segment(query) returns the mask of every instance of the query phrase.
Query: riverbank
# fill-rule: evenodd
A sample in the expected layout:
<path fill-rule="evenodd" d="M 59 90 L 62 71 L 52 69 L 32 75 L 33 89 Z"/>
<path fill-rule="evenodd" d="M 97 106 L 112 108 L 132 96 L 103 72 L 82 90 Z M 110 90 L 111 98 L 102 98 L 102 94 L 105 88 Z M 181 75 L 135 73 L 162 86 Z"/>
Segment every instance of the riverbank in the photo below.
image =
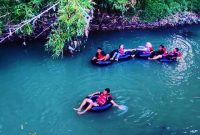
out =
<path fill-rule="evenodd" d="M 186 11 L 184 12 L 180 12 L 162 19 L 159 19 L 153 22 L 147 22 L 140 20 L 139 16 L 134 16 L 130 18 L 129 19 L 122 16 L 116 15 L 112 15 L 105 13 L 101 13 L 95 12 L 93 18 L 90 22 L 89 29 L 89 31 L 93 32 L 98 31 L 106 31 L 121 30 L 142 29 L 154 29 L 172 27 L 182 26 L 186 25 L 199 24 L 200 22 L 200 12 L 198 13 L 190 12 Z M 50 17 L 45 14 L 41 19 L 36 22 L 35 23 L 33 35 L 25 36 L 14 34 L 4 41 L 4 43 L 7 42 L 14 42 L 18 41 L 23 42 L 23 45 L 26 45 L 26 41 L 36 40 L 41 39 L 46 39 L 50 32 L 52 27 L 54 27 L 54 25 L 53 25 L 56 20 L 55 16 L 53 15 Z M 0 37 L 0 40 L 9 34 L 9 28 L 8 27 Z M 80 45 L 76 45 L 72 45 L 73 51 L 77 48 L 74 46 L 78 46 L 80 49 Z M 84 42 L 85 44 L 85 41 L 80 37 Z M 70 50 L 69 47 L 65 47 Z M 76 39 L 76 40 L 80 42 L 80 41 Z"/>
<path fill-rule="evenodd" d="M 190 12 L 185 11 L 185 12 L 176 13 L 176 14 L 158 20 L 153 22 L 147 22 L 141 21 L 139 17 L 138 16 L 134 16 L 130 19 L 124 18 L 121 16 L 117 16 L 113 15 L 111 16 L 108 14 L 104 13 L 96 15 L 98 17 L 95 17 L 91 23 L 90 28 L 91 31 L 104 31 L 117 30 L 136 29 L 152 29 L 164 27 L 171 27 L 182 26 L 190 24 L 199 24 L 200 22 L 200 13 L 196 13 Z"/>

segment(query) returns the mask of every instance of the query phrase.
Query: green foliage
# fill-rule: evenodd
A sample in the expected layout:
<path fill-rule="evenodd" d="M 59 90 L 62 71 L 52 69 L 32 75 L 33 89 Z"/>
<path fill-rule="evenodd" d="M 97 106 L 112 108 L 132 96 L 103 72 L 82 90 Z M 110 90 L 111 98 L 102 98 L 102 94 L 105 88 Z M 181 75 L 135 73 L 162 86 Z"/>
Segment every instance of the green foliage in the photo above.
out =
<path fill-rule="evenodd" d="M 200 9 L 200 1 L 198 0 L 187 0 L 188 2 L 188 9 L 192 11 L 199 11 Z"/>
<path fill-rule="evenodd" d="M 0 34 L 2 34 L 3 26 L 3 22 L 1 20 L 0 22 Z"/>
<path fill-rule="evenodd" d="M 173 14 L 174 13 L 180 11 L 181 11 L 181 5 L 178 3 L 174 1 L 175 2 L 170 2 L 168 6 L 169 6 L 169 13 Z"/>
<path fill-rule="evenodd" d="M 84 29 L 86 25 L 86 17 L 91 8 L 92 8 L 90 0 L 74 0 L 70 1 L 66 0 L 61 0 L 60 4 L 59 5 L 58 15 L 57 28 L 52 31 L 48 38 L 49 39 L 46 45 L 47 49 L 53 52 L 53 57 L 54 55 L 56 57 L 61 55 L 65 43 L 70 41 L 73 39 L 72 38 L 84 35 Z"/>
<path fill-rule="evenodd" d="M 25 35 L 26 35 L 30 36 L 33 32 L 33 26 L 30 24 L 28 24 L 26 25 L 19 30 L 18 34 L 22 33 L 20 34 Z"/>
<path fill-rule="evenodd" d="M 140 7 L 138 8 L 143 10 L 143 11 L 141 16 L 143 20 L 148 21 L 156 21 L 154 20 L 159 19 L 171 14 L 173 14 L 177 12 L 184 11 L 196 11 L 200 10 L 200 1 L 198 0 L 146 0 L 138 2 L 140 4 L 136 5 Z"/>
<path fill-rule="evenodd" d="M 0 6 L 0 17 L 5 18 L 0 20 L 0 34 L 3 29 L 3 28 L 8 22 L 11 24 L 19 24 L 24 21 L 29 19 L 40 13 L 44 7 L 48 5 L 50 6 L 54 3 L 59 2 L 58 10 L 57 15 L 58 17 L 55 28 L 52 31 L 48 38 L 49 39 L 46 45 L 47 49 L 52 52 L 54 56 L 58 56 L 61 54 L 65 44 L 65 42 L 69 42 L 73 37 L 82 36 L 84 33 L 84 28 L 86 24 L 86 22 L 85 18 L 87 15 L 90 9 L 92 8 L 90 0 L 58 0 L 60 1 L 52 0 L 10 0 L 12 1 L 6 0 L 0 0 L 1 5 Z M 23 27 L 19 30 L 18 29 L 17 34 L 26 35 L 31 35 L 34 31 L 32 23 L 29 23 Z"/>
<path fill-rule="evenodd" d="M 127 11 L 129 7 L 126 7 L 127 4 L 128 6 L 129 0 L 108 0 L 108 4 L 112 5 L 112 8 L 116 10 L 123 12 L 121 13 L 123 14 Z"/>
<path fill-rule="evenodd" d="M 165 3 L 163 0 L 150 0 L 145 3 L 146 5 L 146 6 L 142 15 L 142 18 L 147 21 L 153 21 L 157 19 L 162 18 L 167 15 L 169 14 L 169 8 Z"/>
<path fill-rule="evenodd" d="M 10 0 L 12 1 L 6 0 L 0 0 L 0 3 L 2 3 L 0 6 L 0 16 L 2 17 L 1 20 L 4 25 L 9 23 L 10 24 L 17 24 L 29 19 L 38 14 L 41 8 L 43 8 L 44 0 L 30 0 L 32 1 L 26 0 Z M 31 35 L 33 31 L 33 26 L 30 24 L 28 24 L 26 25 L 18 31 L 17 30 L 18 34 L 27 35 Z M 0 26 L 0 31 L 2 30 Z"/>
<path fill-rule="evenodd" d="M 130 9 L 130 12 L 132 8 L 133 10 L 135 3 L 136 5 L 136 0 L 103 0 L 96 6 L 99 6 L 100 4 L 100 8 L 105 9 L 108 11 L 113 11 L 121 13 L 123 15 L 129 11 Z"/>
<path fill-rule="evenodd" d="M 14 25 L 20 24 L 29 19 L 37 15 L 46 8 L 58 2 L 57 10 L 56 14 L 57 20 L 52 30 L 48 37 L 48 40 L 46 46 L 47 50 L 52 52 L 55 57 L 59 56 L 62 54 L 65 43 L 69 43 L 74 38 L 79 37 L 84 35 L 84 29 L 87 24 L 87 20 L 85 19 L 89 12 L 91 8 L 95 7 L 105 12 L 105 11 L 111 14 L 116 13 L 127 17 L 127 15 L 133 15 L 133 13 L 139 14 L 141 18 L 145 21 L 154 21 L 174 13 L 182 11 L 195 11 L 195 12 L 200 10 L 200 0 L 94 0 L 95 5 L 89 0 L 0 0 L 0 35 L 7 24 Z M 25 36 L 30 35 L 34 32 L 34 28 L 32 22 L 30 22 L 19 30 L 18 29 L 17 34 Z"/>

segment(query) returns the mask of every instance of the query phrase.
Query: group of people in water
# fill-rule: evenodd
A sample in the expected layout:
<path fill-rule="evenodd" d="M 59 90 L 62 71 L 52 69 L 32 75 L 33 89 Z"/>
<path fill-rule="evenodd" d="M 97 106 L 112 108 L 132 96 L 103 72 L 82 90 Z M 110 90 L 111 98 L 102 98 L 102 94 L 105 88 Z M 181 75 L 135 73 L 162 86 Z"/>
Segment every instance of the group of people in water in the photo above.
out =
<path fill-rule="evenodd" d="M 163 58 L 170 59 L 176 59 L 177 57 L 181 57 L 181 54 L 178 48 L 174 48 L 171 52 L 168 53 L 166 48 L 165 46 L 161 44 L 159 47 L 159 49 L 155 51 L 151 43 L 149 42 L 147 42 L 145 46 L 141 46 L 135 49 L 125 49 L 123 44 L 119 46 L 119 48 L 118 49 L 113 51 L 114 52 L 110 54 L 106 54 L 102 49 L 103 48 L 97 48 L 97 50 L 96 54 L 92 59 L 92 60 L 103 61 L 118 61 L 120 57 L 127 54 L 126 52 L 132 52 L 128 54 L 133 58 L 138 57 L 141 53 L 142 51 L 144 54 L 147 53 L 149 54 L 144 56 L 149 60 L 158 60 Z M 96 92 L 87 96 L 83 101 L 80 106 L 80 107 L 74 109 L 80 115 L 85 113 L 90 110 L 94 107 L 99 107 L 103 106 L 107 103 L 109 102 L 110 104 L 123 110 L 123 106 L 119 105 L 112 99 L 112 95 L 110 94 L 110 90 L 111 89 L 107 88 L 101 92 Z M 93 99 L 92 97 L 97 94 L 97 98 Z"/>
<path fill-rule="evenodd" d="M 97 51 L 96 56 L 93 57 L 92 60 L 105 61 L 109 60 L 114 61 L 112 60 L 118 61 L 119 57 L 123 55 L 127 52 L 132 52 L 132 53 L 131 57 L 133 58 L 137 57 L 139 52 L 143 51 L 144 52 L 149 52 L 150 54 L 148 58 L 148 60 L 158 60 L 162 58 L 171 59 L 178 58 L 176 57 L 181 57 L 181 54 L 178 48 L 174 48 L 171 52 L 168 53 L 166 47 L 163 45 L 162 44 L 160 45 L 158 50 L 154 50 L 154 49 L 151 43 L 149 42 L 147 42 L 146 45 L 141 48 L 131 49 L 125 49 L 123 44 L 122 43 L 112 56 L 110 54 L 106 54 L 102 49 L 101 47 L 97 48 Z"/>

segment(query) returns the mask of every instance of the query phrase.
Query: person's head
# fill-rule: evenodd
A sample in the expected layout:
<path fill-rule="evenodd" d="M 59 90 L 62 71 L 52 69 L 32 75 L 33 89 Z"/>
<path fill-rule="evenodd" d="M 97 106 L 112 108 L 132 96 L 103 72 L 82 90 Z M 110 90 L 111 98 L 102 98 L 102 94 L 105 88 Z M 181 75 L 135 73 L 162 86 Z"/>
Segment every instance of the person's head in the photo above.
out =
<path fill-rule="evenodd" d="M 110 89 L 108 88 L 107 88 L 102 92 L 105 94 L 109 94 L 110 93 Z"/>
<path fill-rule="evenodd" d="M 124 49 L 124 45 L 122 43 L 119 47 L 120 49 Z"/>
<path fill-rule="evenodd" d="M 150 42 L 146 42 L 146 45 L 144 45 L 148 48 L 152 48 L 152 44 Z"/>
<path fill-rule="evenodd" d="M 97 53 L 101 53 L 102 52 L 102 48 L 98 47 L 97 49 Z"/>
<path fill-rule="evenodd" d="M 159 47 L 160 51 L 161 50 L 165 48 L 164 45 L 161 44 Z"/>
<path fill-rule="evenodd" d="M 177 52 L 180 50 L 178 48 L 173 48 L 175 49 L 172 51 Z"/>

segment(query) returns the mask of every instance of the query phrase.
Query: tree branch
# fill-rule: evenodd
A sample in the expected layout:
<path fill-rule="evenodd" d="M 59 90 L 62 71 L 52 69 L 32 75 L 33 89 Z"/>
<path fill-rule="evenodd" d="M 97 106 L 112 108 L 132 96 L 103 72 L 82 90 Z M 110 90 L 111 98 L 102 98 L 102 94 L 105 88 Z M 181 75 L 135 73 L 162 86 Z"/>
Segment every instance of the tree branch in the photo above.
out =
<path fill-rule="evenodd" d="M 54 4 L 50 7 L 39 14 L 30 19 L 23 21 L 18 25 L 20 27 L 15 28 L 14 31 L 10 31 L 9 34 L 10 35 L 8 35 L 2 39 L 0 40 L 0 44 L 1 43 L 11 36 L 23 27 L 28 24 L 31 23 L 31 22 L 36 20 L 40 18 L 42 15 L 50 10 L 55 8 L 55 6 L 56 6 L 60 3 L 58 2 Z"/>

